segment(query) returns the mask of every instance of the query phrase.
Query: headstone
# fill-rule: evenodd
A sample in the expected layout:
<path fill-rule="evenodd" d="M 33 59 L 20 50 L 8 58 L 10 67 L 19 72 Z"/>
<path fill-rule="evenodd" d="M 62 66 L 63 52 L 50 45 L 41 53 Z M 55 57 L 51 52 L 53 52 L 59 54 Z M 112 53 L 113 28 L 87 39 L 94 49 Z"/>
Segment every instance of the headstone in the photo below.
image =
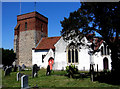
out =
<path fill-rule="evenodd" d="M 32 76 L 33 78 L 38 76 L 38 72 L 37 74 L 38 71 L 38 67 L 37 64 L 34 64 L 32 70 Z"/>
<path fill-rule="evenodd" d="M 17 80 L 18 82 L 21 78 L 22 74 L 18 72 L 17 75 Z"/>
<path fill-rule="evenodd" d="M 20 65 L 18 65 L 18 71 L 21 71 L 22 70 Z"/>
<path fill-rule="evenodd" d="M 10 72 L 12 72 L 12 66 L 9 66 Z"/>
<path fill-rule="evenodd" d="M 4 75 L 5 76 L 10 75 L 11 70 L 8 66 L 5 70 Z"/>
<path fill-rule="evenodd" d="M 28 76 L 27 75 L 23 75 L 21 78 L 21 88 L 29 88 L 28 83 Z"/>
<path fill-rule="evenodd" d="M 46 76 L 50 75 L 51 72 L 50 67 L 48 64 L 47 69 L 46 75 L 48 75 Z"/>
<path fill-rule="evenodd" d="M 23 72 L 25 69 L 25 65 L 23 63 L 22 68 Z"/>
<path fill-rule="evenodd" d="M 8 66 L 4 66 L 3 69 L 5 71 L 7 67 Z"/>
<path fill-rule="evenodd" d="M 18 71 L 17 70 L 17 66 L 15 64 L 14 68 L 14 72 Z"/>

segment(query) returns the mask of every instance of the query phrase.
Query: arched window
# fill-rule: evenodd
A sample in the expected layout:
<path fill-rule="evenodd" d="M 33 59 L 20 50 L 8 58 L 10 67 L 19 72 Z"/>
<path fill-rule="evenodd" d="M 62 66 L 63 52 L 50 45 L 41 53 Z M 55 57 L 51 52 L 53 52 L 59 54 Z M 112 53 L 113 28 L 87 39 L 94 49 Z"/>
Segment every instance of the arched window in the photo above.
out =
<path fill-rule="evenodd" d="M 101 48 L 101 55 L 103 55 L 103 45 Z"/>
<path fill-rule="evenodd" d="M 79 50 L 75 49 L 75 62 L 78 63 L 78 51 Z"/>
<path fill-rule="evenodd" d="M 25 30 L 27 30 L 27 22 L 25 22 Z"/>
<path fill-rule="evenodd" d="M 74 49 L 72 49 L 72 63 L 74 63 Z"/>
<path fill-rule="evenodd" d="M 104 55 L 106 55 L 106 44 L 104 44 Z"/>
<path fill-rule="evenodd" d="M 68 53 L 68 63 L 71 63 L 71 53 L 69 48 Z"/>
<path fill-rule="evenodd" d="M 107 55 L 111 54 L 109 52 L 109 47 L 107 45 Z"/>
<path fill-rule="evenodd" d="M 78 63 L 78 50 L 73 43 L 69 45 L 68 50 L 68 63 Z"/>

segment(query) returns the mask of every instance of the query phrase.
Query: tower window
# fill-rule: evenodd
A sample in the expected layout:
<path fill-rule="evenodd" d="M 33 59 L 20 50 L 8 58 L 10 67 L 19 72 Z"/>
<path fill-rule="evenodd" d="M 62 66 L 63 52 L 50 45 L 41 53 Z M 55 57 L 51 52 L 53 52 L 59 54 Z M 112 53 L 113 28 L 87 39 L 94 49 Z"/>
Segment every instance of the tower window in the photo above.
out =
<path fill-rule="evenodd" d="M 41 24 L 41 32 L 43 32 L 43 24 Z"/>
<path fill-rule="evenodd" d="M 25 22 L 25 30 L 27 30 L 27 22 Z"/>

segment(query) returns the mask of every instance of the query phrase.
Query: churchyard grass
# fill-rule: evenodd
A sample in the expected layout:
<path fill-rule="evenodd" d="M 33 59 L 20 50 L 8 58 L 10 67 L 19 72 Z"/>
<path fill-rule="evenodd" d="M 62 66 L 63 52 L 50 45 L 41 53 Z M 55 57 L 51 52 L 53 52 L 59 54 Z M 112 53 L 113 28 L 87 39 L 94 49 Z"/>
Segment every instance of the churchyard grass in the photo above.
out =
<path fill-rule="evenodd" d="M 42 69 L 38 71 L 38 77 L 32 78 L 32 71 L 28 70 L 29 71 L 25 70 L 27 71 L 20 71 L 20 73 L 25 73 L 23 74 L 28 75 L 29 79 L 29 81 L 28 82 L 30 87 L 34 87 L 36 86 L 45 88 L 43 87 L 120 87 L 120 86 L 116 85 L 112 85 L 104 83 L 99 83 L 98 81 L 92 82 L 91 83 L 89 76 L 88 78 L 80 79 L 82 78 L 76 79 L 69 78 L 66 76 L 63 75 L 67 72 L 65 71 L 52 71 L 50 76 L 46 76 L 46 70 L 44 69 Z M 2 73 L 2 86 L 5 87 L 19 87 L 21 86 L 21 82 L 16 80 L 16 77 L 18 72 L 11 72 L 10 76 L 8 76 L 4 77 L 4 70 Z"/>

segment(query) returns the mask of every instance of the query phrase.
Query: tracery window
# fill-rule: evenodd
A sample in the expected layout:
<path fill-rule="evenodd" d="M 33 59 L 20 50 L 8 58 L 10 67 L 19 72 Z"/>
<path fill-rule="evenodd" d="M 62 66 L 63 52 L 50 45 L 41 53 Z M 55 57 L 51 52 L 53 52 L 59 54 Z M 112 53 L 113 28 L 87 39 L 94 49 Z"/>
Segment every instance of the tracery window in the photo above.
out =
<path fill-rule="evenodd" d="M 77 46 L 76 48 L 74 44 L 71 44 L 68 48 L 68 63 L 78 63 L 78 51 Z"/>
<path fill-rule="evenodd" d="M 104 48 L 102 45 L 101 50 L 101 55 L 110 55 L 110 51 L 108 46 L 104 44 Z"/>

